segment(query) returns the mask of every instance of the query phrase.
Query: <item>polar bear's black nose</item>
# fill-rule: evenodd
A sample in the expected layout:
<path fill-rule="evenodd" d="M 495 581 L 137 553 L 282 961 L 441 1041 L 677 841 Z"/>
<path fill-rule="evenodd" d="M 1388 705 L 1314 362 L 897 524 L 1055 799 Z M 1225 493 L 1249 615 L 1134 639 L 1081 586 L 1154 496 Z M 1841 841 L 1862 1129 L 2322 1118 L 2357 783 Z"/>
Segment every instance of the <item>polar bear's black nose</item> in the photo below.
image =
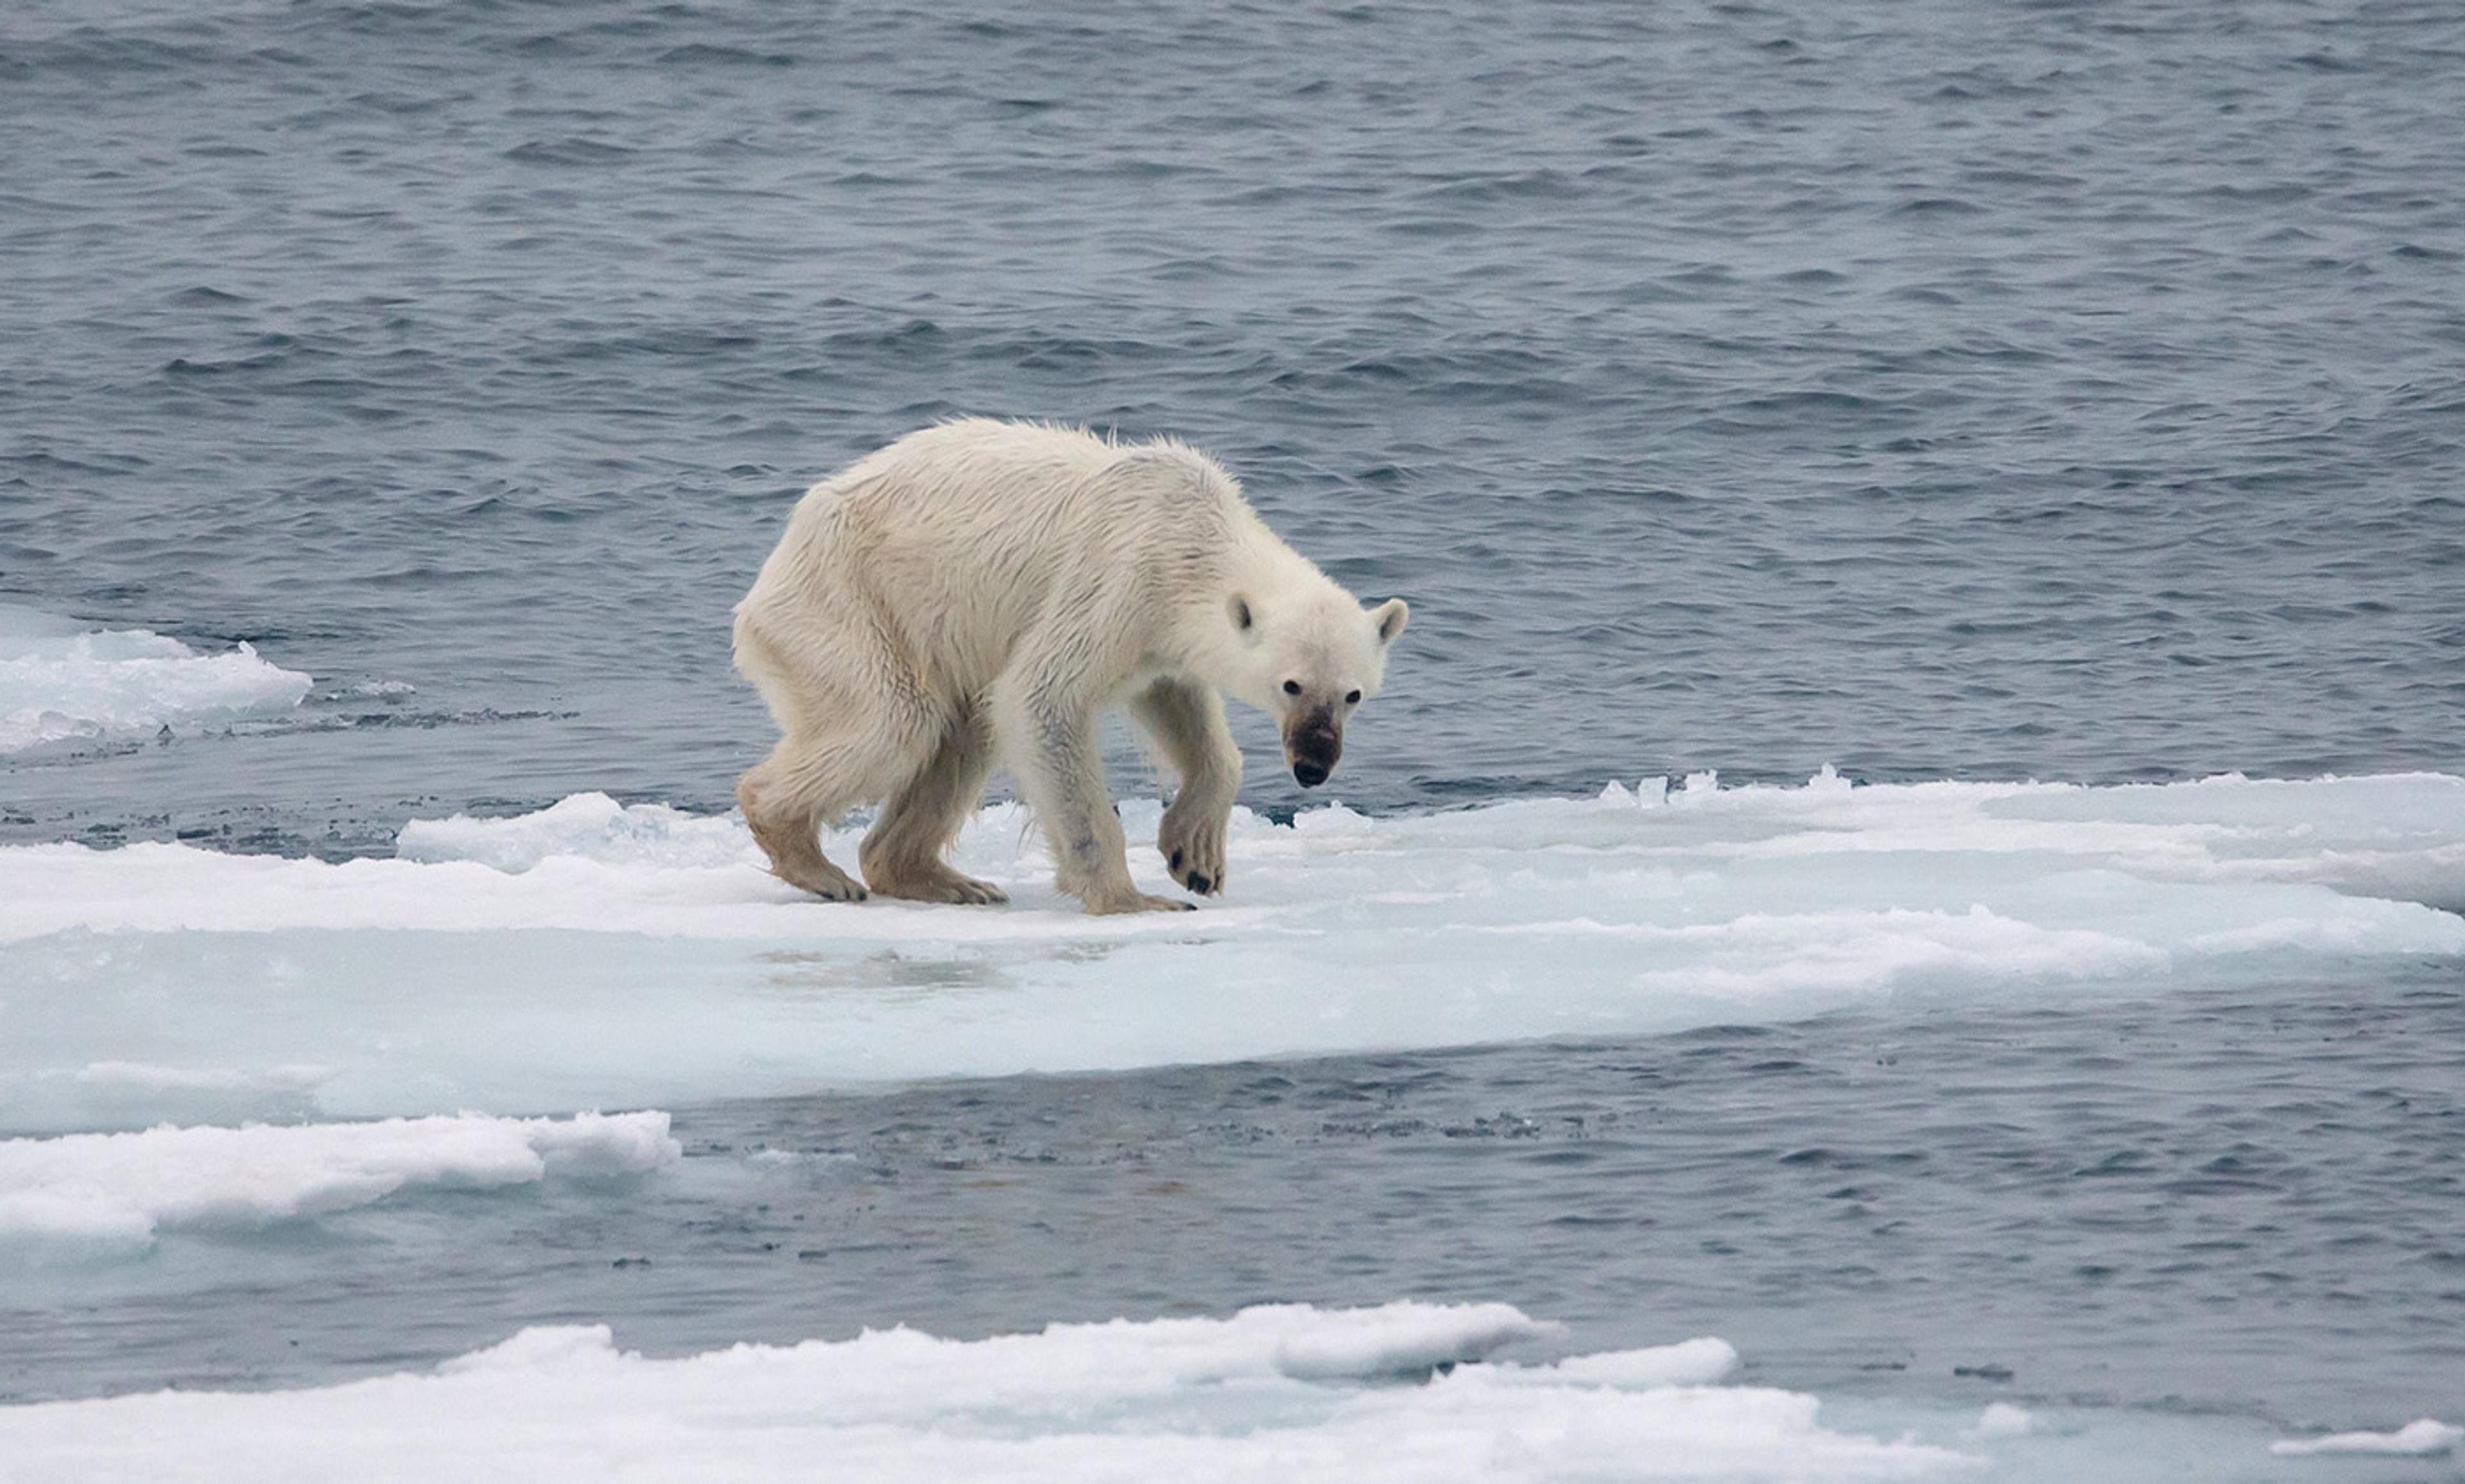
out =
<path fill-rule="evenodd" d="M 1342 755 L 1342 732 L 1339 719 L 1331 705 L 1321 705 L 1289 719 L 1284 736 L 1285 753 L 1297 781 L 1304 787 L 1315 787 L 1326 780 Z"/>

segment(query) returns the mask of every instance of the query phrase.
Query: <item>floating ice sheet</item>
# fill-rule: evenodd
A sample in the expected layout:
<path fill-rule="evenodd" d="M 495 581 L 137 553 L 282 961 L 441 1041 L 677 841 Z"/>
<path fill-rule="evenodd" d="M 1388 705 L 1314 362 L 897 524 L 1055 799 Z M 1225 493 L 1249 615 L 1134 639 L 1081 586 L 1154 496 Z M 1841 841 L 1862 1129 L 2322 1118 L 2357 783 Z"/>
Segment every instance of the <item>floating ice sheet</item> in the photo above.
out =
<path fill-rule="evenodd" d="M 263 1394 L 168 1393 L 0 1409 L 0 1475 L 215 1481 L 280 1477 L 438 1481 L 470 1479 L 796 1480 L 1052 1480 L 1470 1481 L 1566 1479 L 1910 1480 L 1974 1476 L 1980 1458 L 1951 1448 L 1827 1429 L 1812 1396 L 1716 1383 L 1735 1359 L 1720 1341 L 1579 1359 L 1557 1366 L 1481 1362 L 1503 1345 L 1546 1341 L 1557 1330 L 1504 1306 L 1398 1304 L 1352 1312 L 1275 1305 L 1229 1318 L 1053 1326 L 1040 1333 L 956 1343 L 902 1329 L 786 1348 L 748 1346 L 670 1361 L 619 1352 L 605 1326 L 532 1329 L 437 1369 L 308 1391 Z"/>
<path fill-rule="evenodd" d="M 634 1106 L 919 1077 L 1055 1072 L 1673 1030 L 1810 1015 L 1899 995 L 2040 1000 L 2338 972 L 2356 959 L 2465 956 L 2465 781 L 2441 775 L 2125 787 L 1942 784 L 1857 788 L 1827 774 L 1802 788 L 1717 788 L 1708 781 L 1384 820 L 1330 807 L 1284 826 L 1235 816 L 1228 897 L 1194 913 L 1090 919 L 1050 888 L 1050 861 L 1015 808 L 988 808 L 962 834 L 959 864 L 1012 892 L 1010 908 L 818 903 L 767 875 L 739 821 L 584 795 L 519 819 L 412 822 L 395 858 L 332 864 L 145 843 L 104 852 L 66 843 L 0 852 L 0 1131 L 141 1126 L 151 1121 Z M 1132 838 L 1152 837 L 1158 808 L 1123 807 Z M 1161 862 L 1141 847 L 1133 872 L 1160 887 Z"/>
<path fill-rule="evenodd" d="M 2427 1457 L 2446 1456 L 2465 1441 L 2465 1429 L 2425 1417 L 2390 1432 L 2346 1432 L 2309 1439 L 2278 1441 L 2271 1444 L 2270 1451 L 2279 1456 L 2369 1455 Z"/>
<path fill-rule="evenodd" d="M 149 734 L 163 728 L 287 715 L 311 690 L 312 677 L 271 665 L 244 641 L 229 653 L 204 654 L 171 638 L 141 630 L 98 631 L 20 607 L 0 604 L 0 754 L 18 752 L 49 742 Z"/>
<path fill-rule="evenodd" d="M 1968 1409 L 1873 1400 L 1828 1404 L 1804 1393 L 1729 1383 L 1739 1357 L 1721 1340 L 1547 1359 L 1564 1331 L 1503 1305 L 1400 1302 L 1351 1311 L 1277 1304 L 1215 1318 L 1075 1324 L 962 1343 L 901 1328 L 785 1347 L 748 1344 L 670 1360 L 625 1352 L 601 1324 L 534 1328 L 428 1371 L 283 1393 L 167 1392 L 0 1408 L 0 1481 L 69 1478 L 193 1482 L 282 1479 L 667 1481 L 855 1480 L 1258 1480 L 1275 1484 L 1710 1480 L 1806 1484 L 1988 1478 L 1999 1484 L 2222 1484 L 2315 1476 L 2317 1462 L 2271 1454 L 2264 1429 L 2247 1420 L 2116 1409 Z"/>
<path fill-rule="evenodd" d="M 140 1132 L 0 1140 L 0 1255 L 143 1245 L 164 1225 L 253 1226 L 366 1205 L 408 1186 L 494 1187 L 539 1181 L 552 1169 L 585 1175 L 633 1174 L 654 1169 L 682 1156 L 663 1112 L 611 1116 L 587 1114 L 565 1119 L 443 1116 L 352 1124 L 222 1127 L 159 1127 Z"/>

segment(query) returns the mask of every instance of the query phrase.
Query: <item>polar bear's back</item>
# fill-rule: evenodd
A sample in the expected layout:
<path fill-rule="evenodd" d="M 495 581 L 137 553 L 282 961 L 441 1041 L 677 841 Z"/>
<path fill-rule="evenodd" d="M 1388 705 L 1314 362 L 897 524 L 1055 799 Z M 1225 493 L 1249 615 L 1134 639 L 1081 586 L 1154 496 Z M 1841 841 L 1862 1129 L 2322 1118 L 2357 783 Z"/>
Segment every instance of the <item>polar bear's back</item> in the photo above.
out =
<path fill-rule="evenodd" d="M 812 488 L 800 509 L 838 522 L 840 539 L 880 545 L 929 547 L 942 562 L 1043 543 L 1081 551 L 1118 537 L 1144 541 L 1195 520 L 1211 522 L 1246 508 L 1232 480 L 1207 456 L 1175 442 L 1120 445 L 1079 429 L 970 418 L 936 426 L 899 439 Z"/>
<path fill-rule="evenodd" d="M 1019 517 L 1058 506 L 1074 487 L 1083 484 L 1118 457 L 1122 449 L 1082 430 L 985 419 L 967 419 L 936 425 L 899 439 L 814 487 L 813 494 L 882 508 L 881 515 L 911 521 L 930 517 L 963 519 L 975 514 Z"/>
<path fill-rule="evenodd" d="M 1119 445 L 1080 430 L 971 418 L 907 435 L 811 489 L 792 514 L 788 531 L 739 609 L 740 663 L 749 629 L 770 649 L 787 653 L 845 643 L 849 624 L 864 624 L 962 686 L 981 683 L 1002 665 L 1011 640 L 1033 626 L 1057 594 L 1076 602 L 1091 587 L 1165 575 L 1161 587 L 1180 595 L 1216 586 L 1202 575 L 1262 532 L 1230 476 L 1205 455 L 1176 443 Z"/>

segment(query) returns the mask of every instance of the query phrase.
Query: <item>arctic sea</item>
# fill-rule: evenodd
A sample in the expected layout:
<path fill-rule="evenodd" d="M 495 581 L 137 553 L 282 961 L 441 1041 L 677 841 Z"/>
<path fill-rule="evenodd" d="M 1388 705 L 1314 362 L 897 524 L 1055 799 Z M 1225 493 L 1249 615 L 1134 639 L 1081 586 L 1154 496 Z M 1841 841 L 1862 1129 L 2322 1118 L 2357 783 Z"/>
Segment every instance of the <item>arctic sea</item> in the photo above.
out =
<path fill-rule="evenodd" d="M 20 0 L 0 16 L 0 1479 L 869 1477 L 2453 1480 L 2465 1465 L 2465 13 L 2438 4 L 1086 6 Z M 1409 597 L 1413 621 L 1327 788 L 1299 791 L 1256 717 L 1226 896 L 1174 919 L 1082 919 L 999 786 L 959 851 L 1016 898 L 1008 910 L 815 904 L 764 875 L 729 792 L 772 734 L 727 657 L 727 617 L 805 484 L 906 431 L 961 412 L 1055 419 L 1209 448 L 1281 534 L 1365 598 Z M 1115 777 L 1132 841 L 1152 838 L 1159 783 L 1123 734 Z"/>

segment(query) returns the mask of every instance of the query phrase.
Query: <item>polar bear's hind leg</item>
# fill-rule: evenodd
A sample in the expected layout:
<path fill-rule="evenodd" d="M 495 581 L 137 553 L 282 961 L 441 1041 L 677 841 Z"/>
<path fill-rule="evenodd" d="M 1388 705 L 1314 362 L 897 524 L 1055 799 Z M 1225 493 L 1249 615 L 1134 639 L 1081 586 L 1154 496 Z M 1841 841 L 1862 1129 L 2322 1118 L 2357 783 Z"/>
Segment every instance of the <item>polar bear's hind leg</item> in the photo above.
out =
<path fill-rule="evenodd" d="M 860 792 L 846 786 L 845 749 L 797 737 L 784 738 L 764 762 L 743 775 L 736 793 L 750 831 L 781 879 L 831 901 L 861 901 L 867 890 L 828 860 L 819 847 L 819 829 L 859 801 Z"/>
<path fill-rule="evenodd" d="M 811 653 L 796 665 L 755 624 L 740 621 L 737 633 L 737 664 L 760 689 L 782 726 L 784 737 L 766 758 L 741 778 L 736 793 L 750 831 L 780 878 L 830 901 L 861 901 L 867 889 L 826 858 L 819 845 L 819 831 L 856 806 L 883 798 L 927 750 L 931 722 L 911 700 L 883 694 L 871 677 L 886 672 L 882 665 L 841 654 Z"/>
<path fill-rule="evenodd" d="M 989 728 L 979 708 L 969 706 L 949 720 L 927 762 L 892 794 L 859 850 L 860 870 L 872 890 L 888 897 L 967 904 L 1002 903 L 1009 898 L 995 884 L 960 875 L 942 859 L 980 798 L 993 755 Z"/>

